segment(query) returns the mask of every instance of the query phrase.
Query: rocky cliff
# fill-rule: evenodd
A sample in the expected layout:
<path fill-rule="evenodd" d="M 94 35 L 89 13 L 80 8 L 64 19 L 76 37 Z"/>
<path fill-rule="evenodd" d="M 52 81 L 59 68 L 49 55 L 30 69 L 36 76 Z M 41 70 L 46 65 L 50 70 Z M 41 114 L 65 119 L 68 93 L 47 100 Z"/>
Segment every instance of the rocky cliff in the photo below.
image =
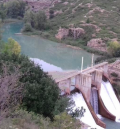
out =
<path fill-rule="evenodd" d="M 60 40 L 64 39 L 68 37 L 73 37 L 73 39 L 77 39 L 81 37 L 83 37 L 81 36 L 85 34 L 85 33 L 84 29 L 80 28 L 71 28 L 67 29 L 63 28 L 61 28 L 57 31 L 59 32 L 55 35 L 56 38 Z"/>

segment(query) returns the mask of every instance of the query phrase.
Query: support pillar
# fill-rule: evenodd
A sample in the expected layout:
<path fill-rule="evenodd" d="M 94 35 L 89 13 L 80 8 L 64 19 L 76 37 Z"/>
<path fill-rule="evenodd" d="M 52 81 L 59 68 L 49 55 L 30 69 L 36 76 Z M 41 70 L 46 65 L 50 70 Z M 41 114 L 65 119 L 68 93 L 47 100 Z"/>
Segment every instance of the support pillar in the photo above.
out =
<path fill-rule="evenodd" d="M 70 89 L 71 83 L 71 79 L 69 77 L 69 79 L 59 82 L 59 85 L 58 85 L 60 89 L 68 94 L 70 94 Z"/>

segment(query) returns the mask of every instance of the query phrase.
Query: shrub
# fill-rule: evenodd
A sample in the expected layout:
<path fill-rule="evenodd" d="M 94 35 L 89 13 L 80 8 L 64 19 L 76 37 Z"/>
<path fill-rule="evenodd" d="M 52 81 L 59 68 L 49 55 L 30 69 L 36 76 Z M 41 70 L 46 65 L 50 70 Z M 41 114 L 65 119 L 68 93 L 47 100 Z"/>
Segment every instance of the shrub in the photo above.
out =
<path fill-rule="evenodd" d="M 75 119 L 76 118 L 73 118 L 65 112 L 64 112 L 60 114 L 55 116 L 54 121 L 52 125 L 52 127 L 54 127 L 56 129 L 77 129 L 75 128 L 80 129 L 81 129 L 81 125 L 80 121 Z"/>
<path fill-rule="evenodd" d="M 12 18 L 17 18 L 18 16 L 23 17 L 24 16 L 26 3 L 22 1 L 18 0 L 17 1 L 15 0 L 11 0 L 13 1 L 8 1 L 5 5 L 7 12 L 7 16 L 11 17 Z"/>
<path fill-rule="evenodd" d="M 120 51 L 119 53 L 120 47 L 120 46 L 119 42 L 115 41 L 111 42 L 107 45 L 109 45 L 108 48 L 109 53 L 114 56 L 120 56 Z"/>
<path fill-rule="evenodd" d="M 114 77 L 118 77 L 118 74 L 114 72 L 110 74 Z"/>
<path fill-rule="evenodd" d="M 23 29 L 23 32 L 32 32 L 33 30 L 30 23 L 26 23 Z"/>
<path fill-rule="evenodd" d="M 81 129 L 81 125 L 80 121 L 73 118 L 65 112 L 61 113 L 62 114 L 57 115 L 54 117 L 54 121 L 51 122 L 49 118 L 45 118 L 42 116 L 36 114 L 32 112 L 28 112 L 24 110 L 16 110 L 16 111 L 11 113 L 9 116 L 9 118 L 7 118 L 2 121 L 1 120 L 0 128 L 3 129 L 11 129 L 9 128 L 14 129 Z"/>
<path fill-rule="evenodd" d="M 33 28 L 40 30 L 44 30 L 45 28 L 45 26 L 47 22 L 45 13 L 41 11 L 35 13 L 31 11 L 27 11 L 25 14 L 24 18 L 24 22 L 26 23 L 30 23 L 30 24 L 32 27 Z"/>
<path fill-rule="evenodd" d="M 11 38 L 9 38 L 7 43 L 5 44 L 3 44 L 3 46 L 1 50 L 3 53 L 8 53 L 9 55 L 14 54 L 19 55 L 21 51 L 21 47 L 18 42 Z"/>
<path fill-rule="evenodd" d="M 20 16 L 17 17 L 18 20 L 22 20 L 22 17 Z"/>

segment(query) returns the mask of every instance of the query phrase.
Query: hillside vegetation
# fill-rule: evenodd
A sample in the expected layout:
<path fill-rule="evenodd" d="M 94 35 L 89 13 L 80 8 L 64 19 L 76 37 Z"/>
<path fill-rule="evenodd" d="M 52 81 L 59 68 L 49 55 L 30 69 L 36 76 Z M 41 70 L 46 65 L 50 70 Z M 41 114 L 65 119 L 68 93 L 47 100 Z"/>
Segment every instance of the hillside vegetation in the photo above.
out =
<path fill-rule="evenodd" d="M 106 38 L 106 37 L 111 39 L 114 38 L 118 38 L 120 41 L 120 5 L 120 1 L 118 0 L 103 0 L 105 1 L 97 0 L 75 0 L 77 1 L 71 0 L 62 0 L 62 2 L 57 4 L 52 8 L 50 9 L 54 11 L 54 13 L 59 10 L 59 14 L 58 14 L 52 19 L 50 21 L 51 24 L 53 29 L 51 30 L 52 34 L 56 34 L 60 26 L 63 27 L 67 27 L 71 24 L 72 24 L 76 27 L 81 27 L 85 29 L 87 34 L 88 33 L 97 35 L 94 37 L 99 38 Z M 90 24 L 92 25 L 88 27 L 87 25 L 85 27 L 86 22 L 88 24 Z M 91 26 L 93 25 L 97 26 L 95 27 Z"/>

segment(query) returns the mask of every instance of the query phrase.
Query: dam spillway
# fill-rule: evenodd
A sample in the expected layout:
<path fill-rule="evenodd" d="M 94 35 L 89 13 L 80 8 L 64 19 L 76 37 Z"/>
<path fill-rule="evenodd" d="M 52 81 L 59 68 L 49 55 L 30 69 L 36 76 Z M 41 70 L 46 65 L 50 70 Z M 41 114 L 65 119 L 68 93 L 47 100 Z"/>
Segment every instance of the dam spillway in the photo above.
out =
<path fill-rule="evenodd" d="M 109 81 L 106 82 L 102 81 L 101 86 L 101 90 L 100 95 L 104 104 L 108 111 L 116 117 L 116 122 L 120 122 L 120 104 L 118 100 L 112 87 L 112 86 Z"/>
<path fill-rule="evenodd" d="M 98 114 L 98 96 L 97 89 L 96 88 L 92 88 L 91 91 L 91 97 L 90 101 L 95 113 Z"/>
<path fill-rule="evenodd" d="M 83 107 L 85 110 L 84 116 L 82 117 L 78 117 L 78 120 L 79 118 L 82 122 L 86 123 L 86 119 L 87 120 L 87 124 L 90 126 L 92 127 L 90 128 L 102 129 L 103 129 L 103 128 L 97 125 L 90 111 L 89 110 L 89 109 L 84 99 L 84 98 L 81 93 L 76 93 L 72 95 L 71 94 L 71 99 L 75 102 L 75 106 L 74 109 Z"/>
<path fill-rule="evenodd" d="M 87 118 L 85 115 L 83 119 L 82 117 L 81 120 L 84 124 L 85 123 L 93 128 L 98 128 L 96 129 L 102 128 L 106 128 L 106 124 L 100 119 L 107 118 L 114 121 L 116 120 L 118 123 L 119 119 L 119 113 L 117 113 L 119 108 L 119 102 L 109 81 L 105 82 L 101 79 L 104 78 L 106 78 L 106 80 L 110 80 L 108 78 L 107 71 L 108 73 L 108 64 L 107 62 L 103 62 L 103 63 L 88 68 L 81 71 L 68 71 L 56 72 L 58 71 L 53 72 L 49 72 L 49 73 L 58 85 L 62 93 L 61 95 L 69 95 L 73 94 L 73 98 L 76 104 L 76 107 L 84 107 L 85 106 L 89 111 L 88 116 L 91 118 Z M 82 94 L 81 95 L 76 95 L 76 91 L 78 94 Z M 89 119 L 91 120 L 90 124 L 88 120 Z M 104 95 L 105 93 L 107 96 L 107 97 Z M 115 98 L 113 99 L 110 98 Z M 109 108 L 110 106 L 110 110 Z M 114 108 L 114 112 L 113 110 Z"/>

